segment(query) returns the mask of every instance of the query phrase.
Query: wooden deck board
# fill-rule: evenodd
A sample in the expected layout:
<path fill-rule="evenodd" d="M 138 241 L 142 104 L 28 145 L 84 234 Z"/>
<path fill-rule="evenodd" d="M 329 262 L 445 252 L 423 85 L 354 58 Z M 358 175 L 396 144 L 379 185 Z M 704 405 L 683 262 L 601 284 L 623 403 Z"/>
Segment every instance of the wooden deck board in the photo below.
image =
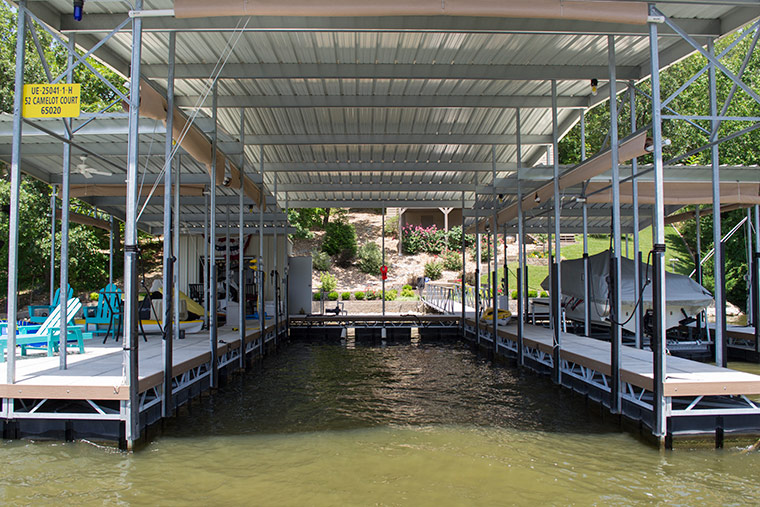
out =
<path fill-rule="evenodd" d="M 16 357 L 16 384 L 10 385 L 4 382 L 0 383 L 0 397 L 7 398 L 93 399 L 128 399 L 128 391 L 122 377 L 123 344 L 110 339 L 104 344 L 99 340 L 85 341 L 85 354 L 70 351 L 67 357 L 68 369 L 59 370 L 59 356 L 47 357 L 43 349 L 39 355 L 33 350 L 27 357 Z M 185 339 L 175 341 L 173 349 L 173 375 L 178 375 L 198 364 L 208 361 L 210 353 L 208 331 L 186 335 Z M 160 335 L 149 335 L 147 343 L 140 338 L 138 354 L 140 365 L 139 383 L 141 391 L 160 383 L 163 376 L 163 341 Z M 221 355 L 240 344 L 239 331 L 232 331 L 232 325 L 218 329 L 218 354 Z M 246 343 L 256 339 L 260 336 L 258 320 L 248 320 L 246 327 Z M 7 362 L 0 363 L 0 380 L 6 381 Z M 274 319 L 267 319 L 267 331 L 274 329 Z"/>
<path fill-rule="evenodd" d="M 749 395 L 760 394 L 760 376 L 673 356 L 666 356 L 665 396 L 684 396 Z M 564 357 L 584 366 L 593 368 L 606 374 L 610 374 L 610 343 L 569 333 L 562 333 L 561 338 L 562 353 Z M 623 345 L 621 351 L 621 376 L 623 380 L 639 387 L 651 390 L 653 381 L 652 352 Z M 551 352 L 553 344 L 553 330 L 544 327 L 524 324 L 524 342 L 531 346 L 537 346 L 545 352 Z M 499 335 L 517 341 L 517 324 L 497 327 Z M 480 323 L 481 329 L 491 330 L 490 324 Z M 476 321 L 468 319 L 468 323 L 474 326 Z"/>

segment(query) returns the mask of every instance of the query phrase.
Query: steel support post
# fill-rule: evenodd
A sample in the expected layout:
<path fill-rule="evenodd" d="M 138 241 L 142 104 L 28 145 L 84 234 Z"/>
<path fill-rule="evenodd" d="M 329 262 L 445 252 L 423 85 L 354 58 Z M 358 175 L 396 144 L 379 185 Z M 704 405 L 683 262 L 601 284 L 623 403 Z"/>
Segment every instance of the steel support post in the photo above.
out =
<path fill-rule="evenodd" d="M 109 284 L 114 284 L 114 255 L 115 243 L 117 231 L 117 223 L 115 217 L 111 215 L 110 220 L 109 243 Z"/>
<path fill-rule="evenodd" d="M 614 282 L 611 293 L 610 317 L 611 339 L 611 403 L 610 408 L 612 413 L 620 413 L 621 402 L 620 358 L 622 343 L 621 280 L 621 237 L 619 160 L 618 151 L 618 116 L 616 92 L 616 60 L 614 35 L 608 35 L 608 55 L 610 99 L 610 145 L 612 168 L 612 195 L 613 199 L 612 216 L 613 252 L 611 262 L 611 278 Z"/>
<path fill-rule="evenodd" d="M 760 206 L 754 205 L 755 229 L 755 244 L 753 258 L 751 265 L 752 267 L 752 275 L 750 279 L 755 296 L 753 300 L 754 306 L 754 311 L 755 319 L 753 323 L 755 340 L 754 341 L 756 352 L 760 353 Z"/>
<path fill-rule="evenodd" d="M 713 212 L 714 272 L 715 289 L 714 293 L 716 310 L 715 315 L 715 361 L 718 366 L 726 366 L 725 347 L 725 316 L 724 282 L 722 271 L 724 260 L 721 245 L 720 181 L 719 154 L 719 146 L 716 142 L 711 147 L 712 181 Z M 717 93 L 715 65 L 711 60 L 708 64 L 709 81 L 710 113 L 713 117 L 717 116 Z M 718 119 L 713 119 L 711 123 L 711 132 L 710 141 L 714 142 L 718 135 Z M 714 46 L 711 39 L 708 43 L 708 52 L 714 56 Z"/>
<path fill-rule="evenodd" d="M 124 294 L 125 304 L 124 309 L 125 321 L 123 342 L 125 382 L 129 385 L 129 399 L 127 403 L 127 414 L 125 438 L 128 449 L 133 447 L 135 442 L 140 438 L 139 393 L 138 291 L 138 246 L 137 223 L 139 153 L 140 66 L 142 41 L 142 19 L 135 18 L 132 25 L 132 38 L 130 76 L 130 95 L 126 189 L 125 238 L 124 251 Z M 135 9 L 142 9 L 143 0 L 135 0 Z"/>
<path fill-rule="evenodd" d="M 238 266 L 238 294 L 239 316 L 238 322 L 240 341 L 240 360 L 239 365 L 240 369 L 246 369 L 246 359 L 245 354 L 246 346 L 245 342 L 246 336 L 246 297 L 245 266 L 244 262 L 245 256 L 245 251 L 244 232 L 245 228 L 244 219 L 244 188 L 246 157 L 245 152 L 245 108 L 240 108 L 240 134 L 241 154 L 239 164 L 240 177 L 239 200 L 239 234 L 238 241 L 239 245 Z"/>
<path fill-rule="evenodd" d="M 218 302 L 216 253 L 217 213 L 216 204 L 218 160 L 217 154 L 218 142 L 218 102 L 217 83 L 215 82 L 212 89 L 212 121 L 213 125 L 212 140 L 212 159 L 210 181 L 211 179 L 209 214 L 209 246 L 210 250 L 209 261 L 209 308 L 210 312 L 209 333 L 209 340 L 211 359 L 210 388 L 218 388 L 218 327 L 217 310 Z"/>
<path fill-rule="evenodd" d="M 665 238 L 662 148 L 661 113 L 658 38 L 657 23 L 649 22 L 650 57 L 652 89 L 652 117 L 653 153 L 655 202 L 653 209 L 653 303 L 654 325 L 652 340 L 653 364 L 653 403 L 654 415 L 652 432 L 655 436 L 664 439 L 667 432 L 666 424 L 668 416 L 666 400 L 664 394 L 664 382 L 666 370 L 665 314 L 665 268 L 664 264 Z M 658 11 L 650 5 L 650 14 L 654 14 Z"/>
<path fill-rule="evenodd" d="M 16 364 L 15 360 L 18 305 L 18 289 L 19 205 L 20 183 L 21 179 L 20 166 L 22 135 L 22 104 L 23 94 L 26 28 L 26 0 L 20 0 L 17 12 L 17 32 L 14 105 L 13 122 L 12 155 L 10 174 L 11 178 L 10 199 L 9 233 L 8 248 L 9 253 L 8 262 L 7 319 L 8 320 L 6 353 L 7 357 L 6 371 L 8 384 L 15 384 Z M 5 399 L 4 403 L 8 403 L 12 405 L 11 401 Z"/>
<path fill-rule="evenodd" d="M 386 324 L 385 320 L 386 312 L 386 282 L 385 277 L 382 277 L 382 304 L 383 326 L 381 332 L 381 338 L 384 339 L 386 338 Z M 386 208 L 384 203 L 382 207 L 381 241 L 382 261 L 382 265 L 386 267 L 385 248 L 385 214 Z"/>
<path fill-rule="evenodd" d="M 174 300 L 177 303 L 173 306 L 174 310 L 173 340 L 177 341 L 180 337 L 180 310 L 179 306 L 180 296 L 179 273 L 179 266 L 177 257 L 180 251 L 180 195 L 181 181 L 180 177 L 182 156 L 181 153 L 176 153 L 173 160 L 174 180 L 174 198 L 172 218 L 173 218 L 173 245 L 174 261 L 173 278 Z"/>
<path fill-rule="evenodd" d="M 635 264 L 634 273 L 634 285 L 636 288 L 636 300 L 641 292 L 642 279 L 640 256 L 640 248 L 639 225 L 640 221 L 639 214 L 637 166 L 637 158 L 634 157 L 631 161 L 632 168 L 631 174 L 633 212 L 633 248 L 634 252 L 633 259 Z M 643 301 L 636 306 L 634 311 L 635 327 L 635 348 L 642 348 L 642 329 Z M 631 132 L 637 131 L 636 104 L 636 96 L 634 82 L 630 80 L 628 89 L 629 95 L 629 103 L 631 127 Z"/>
<path fill-rule="evenodd" d="M 561 344 L 562 322 L 561 269 L 561 247 L 560 243 L 561 211 L 562 206 L 559 188 L 558 118 L 557 87 L 556 80 L 552 80 L 551 84 L 552 102 L 552 143 L 554 199 L 554 220 L 555 254 L 552 268 L 553 286 L 554 291 L 551 295 L 552 300 L 553 320 L 554 329 L 553 334 L 553 379 L 557 384 L 561 383 Z"/>
<path fill-rule="evenodd" d="M 173 271 L 174 265 L 173 234 L 178 233 L 172 229 L 172 168 L 174 92 L 174 73 L 176 32 L 169 32 L 168 51 L 167 106 L 165 143 L 163 213 L 163 316 L 163 383 L 162 416 L 166 418 L 173 416 L 172 399 L 173 343 L 173 312 L 174 278 Z"/>
<path fill-rule="evenodd" d="M 497 331 L 498 311 L 499 307 L 498 300 L 498 248 L 497 241 L 498 237 L 497 230 L 497 212 L 496 189 L 496 173 L 495 146 L 491 145 L 492 171 L 492 225 L 491 229 L 493 268 L 491 279 L 492 305 L 492 327 L 493 350 L 494 354 L 498 354 L 498 335 Z M 504 274 L 506 278 L 507 273 L 505 268 Z"/>
<path fill-rule="evenodd" d="M 462 225 L 461 238 L 462 260 L 461 293 L 461 327 L 462 337 L 465 338 L 466 308 L 465 310 L 466 294 L 466 255 L 465 220 L 465 192 L 461 191 L 462 209 Z"/>
<path fill-rule="evenodd" d="M 527 301 L 524 301 L 524 295 L 525 289 L 522 278 L 522 274 L 525 268 L 525 254 L 524 245 L 525 241 L 524 222 L 524 217 L 522 205 L 523 194 L 522 189 L 522 157 L 521 134 L 521 122 L 520 109 L 516 109 L 516 151 L 517 173 L 518 180 L 517 185 L 518 241 L 518 267 L 516 275 L 517 297 L 517 361 L 519 366 L 524 366 L 524 346 L 523 346 L 525 314 L 527 311 Z"/>
<path fill-rule="evenodd" d="M 209 263 L 209 222 L 208 218 L 209 214 L 209 195 L 211 191 L 211 187 L 216 184 L 209 177 L 210 185 L 204 192 L 204 253 L 203 276 L 203 302 L 205 315 L 204 317 L 206 329 L 209 329 L 210 324 L 209 297 L 209 278 L 210 274 Z"/>
<path fill-rule="evenodd" d="M 583 229 L 582 240 L 583 244 L 584 294 L 584 336 L 590 336 L 591 327 L 590 274 L 590 265 L 588 247 L 588 205 L 585 194 L 586 182 L 584 185 L 582 208 L 582 225 Z M 581 110 L 580 116 L 581 142 L 581 161 L 586 161 L 585 128 L 585 111 Z"/>
<path fill-rule="evenodd" d="M 264 252 L 264 237 L 263 233 L 264 225 L 264 215 L 266 208 L 266 204 L 262 203 L 259 207 L 259 258 L 257 262 L 258 298 L 260 333 L 262 348 L 265 341 L 266 319 L 265 293 L 264 289 L 265 283 Z M 259 157 L 260 169 L 260 173 L 263 183 L 264 179 L 264 150 L 263 145 L 260 145 Z"/>
<path fill-rule="evenodd" d="M 56 198 L 57 194 L 57 185 L 52 185 L 50 206 L 51 212 L 51 238 L 50 261 L 50 280 L 49 297 L 50 305 L 52 305 L 54 300 L 55 286 L 55 271 L 56 233 L 56 220 L 57 202 Z M 112 258 L 113 254 L 112 247 L 110 256 L 112 265 Z M 112 277 L 112 275 L 109 275 L 109 282 Z M 109 272 L 112 273 L 112 268 Z"/>
<path fill-rule="evenodd" d="M 746 210 L 745 235 L 746 239 L 745 243 L 746 247 L 747 271 L 745 278 L 747 294 L 747 309 L 746 313 L 747 317 L 747 325 L 753 325 L 755 317 L 753 299 L 754 301 L 754 296 L 750 279 L 752 268 L 753 256 L 752 231 L 753 227 L 752 214 L 752 210 L 748 207 Z"/>
<path fill-rule="evenodd" d="M 476 254 L 475 277 L 475 318 L 474 316 L 475 323 L 476 343 L 480 345 L 480 276 L 481 254 L 481 236 L 479 230 L 480 225 L 479 220 L 479 210 L 477 200 L 477 194 L 476 192 L 475 205 L 475 212 L 476 216 L 475 220 L 476 228 Z"/>
<path fill-rule="evenodd" d="M 273 231 L 273 262 L 274 268 L 272 273 L 273 293 L 275 321 L 274 323 L 275 331 L 274 340 L 276 346 L 279 339 L 279 321 L 280 317 L 279 308 L 279 278 L 278 239 L 277 230 L 278 224 L 275 220 Z M 277 174 L 276 170 L 273 174 L 274 213 L 278 213 L 277 190 Z"/>
<path fill-rule="evenodd" d="M 701 237 L 701 220 L 700 211 L 701 205 L 697 204 L 695 207 L 695 223 L 696 245 L 695 271 L 697 284 L 698 283 L 702 286 L 702 260 Z M 697 317 L 697 325 L 698 329 L 702 329 L 702 322 L 703 312 L 700 312 Z M 706 313 L 705 316 L 705 327 L 706 325 Z"/>
<path fill-rule="evenodd" d="M 226 204 L 225 209 L 225 285 L 224 283 L 225 291 L 226 308 L 229 308 L 231 290 L 230 279 L 230 264 L 231 260 L 230 239 L 230 206 Z"/>

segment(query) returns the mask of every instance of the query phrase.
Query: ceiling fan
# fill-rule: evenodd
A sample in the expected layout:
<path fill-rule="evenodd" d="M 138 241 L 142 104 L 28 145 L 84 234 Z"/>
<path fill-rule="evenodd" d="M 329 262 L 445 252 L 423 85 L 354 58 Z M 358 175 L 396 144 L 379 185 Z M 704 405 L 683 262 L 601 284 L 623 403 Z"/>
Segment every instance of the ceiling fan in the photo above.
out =
<path fill-rule="evenodd" d="M 81 162 L 76 165 L 76 171 L 86 178 L 91 179 L 95 175 L 111 176 L 113 173 L 107 170 L 94 168 L 87 165 L 87 154 L 79 156 Z"/>

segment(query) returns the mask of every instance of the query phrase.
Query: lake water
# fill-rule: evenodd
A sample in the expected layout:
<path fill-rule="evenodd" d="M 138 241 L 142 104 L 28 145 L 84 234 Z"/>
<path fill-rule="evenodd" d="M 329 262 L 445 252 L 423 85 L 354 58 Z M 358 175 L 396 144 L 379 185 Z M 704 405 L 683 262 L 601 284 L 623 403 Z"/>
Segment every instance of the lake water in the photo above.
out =
<path fill-rule="evenodd" d="M 100 504 L 159 505 L 532 505 L 628 505 L 632 504 L 721 505 L 760 504 L 760 453 L 742 453 L 740 448 L 659 451 L 602 419 L 594 409 L 587 409 L 582 399 L 555 388 L 547 378 L 490 363 L 461 345 L 428 345 L 365 347 L 308 344 L 295 342 L 245 376 L 236 376 L 213 396 L 182 410 L 144 450 L 131 454 L 85 442 L 63 443 L 17 441 L 0 444 L 0 505 Z"/>

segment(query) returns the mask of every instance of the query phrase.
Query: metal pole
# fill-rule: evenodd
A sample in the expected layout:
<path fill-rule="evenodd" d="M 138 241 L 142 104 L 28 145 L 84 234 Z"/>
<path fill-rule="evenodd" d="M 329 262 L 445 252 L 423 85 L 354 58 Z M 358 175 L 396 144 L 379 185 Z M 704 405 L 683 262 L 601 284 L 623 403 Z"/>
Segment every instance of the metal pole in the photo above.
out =
<path fill-rule="evenodd" d="M 238 326 L 241 343 L 240 348 L 240 361 L 239 366 L 242 370 L 246 368 L 246 299 L 245 269 L 244 262 L 245 257 L 244 228 L 244 187 L 246 156 L 245 155 L 245 108 L 240 108 L 240 134 L 241 153 L 239 166 L 240 176 L 239 201 L 239 236 L 238 241 L 239 245 L 238 276 L 238 283 L 239 287 L 238 292 L 239 316 Z"/>
<path fill-rule="evenodd" d="M 209 339 L 211 358 L 210 388 L 218 388 L 218 331 L 217 308 L 218 302 L 216 253 L 217 211 L 216 206 L 217 176 L 218 118 L 218 100 L 217 85 L 215 81 L 212 91 L 212 119 L 213 123 L 212 144 L 211 183 L 209 213 L 209 246 L 210 250 L 209 263 L 209 304 L 210 310 Z"/>
<path fill-rule="evenodd" d="M 259 205 L 259 258 L 257 262 L 258 290 L 259 321 L 260 327 L 260 333 L 262 350 L 265 342 L 265 336 L 266 324 L 264 282 L 265 284 L 264 251 L 264 239 L 263 235 L 264 225 L 264 216 L 266 204 Z M 259 156 L 260 160 L 260 173 L 263 183 L 264 179 L 264 150 L 263 145 L 260 145 L 260 152 Z"/>
<path fill-rule="evenodd" d="M 230 207 L 228 204 L 225 208 L 226 233 L 225 231 L 225 295 L 227 314 L 229 314 L 229 305 L 231 300 L 230 291 L 231 286 L 230 283 L 230 258 L 231 254 L 230 247 Z M 226 325 L 231 324 L 230 322 L 226 322 Z"/>
<path fill-rule="evenodd" d="M 696 281 L 702 286 L 702 260 L 701 237 L 701 222 L 700 211 L 701 205 L 697 204 L 695 207 L 695 223 L 696 245 L 696 256 L 695 261 Z M 697 325 L 698 329 L 702 329 L 702 311 L 697 317 Z"/>
<path fill-rule="evenodd" d="M 203 302 L 205 315 L 204 317 L 206 328 L 208 330 L 210 323 L 209 300 L 209 278 L 210 274 L 209 263 L 209 222 L 208 218 L 209 212 L 209 203 L 210 185 L 204 192 L 204 253 L 203 276 Z"/>
<path fill-rule="evenodd" d="M 665 268 L 664 264 L 665 240 L 662 146 L 658 32 L 656 23 L 650 21 L 649 26 L 650 58 L 652 87 L 652 120 L 655 204 L 653 208 L 653 234 L 654 238 L 653 253 L 653 300 L 654 326 L 652 340 L 653 364 L 653 407 L 654 411 L 653 434 L 661 439 L 666 437 L 667 403 L 664 393 L 664 382 L 666 370 L 665 339 Z M 654 15 L 658 11 L 650 5 L 650 14 Z"/>
<path fill-rule="evenodd" d="M 69 237 L 70 225 L 69 221 L 70 189 L 71 143 L 64 143 L 63 148 L 62 200 L 61 252 L 60 275 L 60 303 L 62 316 L 67 316 L 68 291 L 69 283 Z M 60 321 L 59 350 L 59 369 L 67 369 L 68 329 L 68 319 L 63 317 Z M 76 47 L 73 33 L 68 39 L 67 63 L 69 69 L 73 63 L 73 55 Z M 70 119 L 62 119 L 66 126 L 64 135 L 67 140 L 71 141 Z M 69 70 L 66 79 L 67 83 L 73 83 L 73 71 Z"/>
<path fill-rule="evenodd" d="M 724 261 L 721 246 L 720 182 L 719 165 L 719 146 L 716 142 L 711 148 L 712 176 L 713 216 L 714 266 L 714 277 L 715 289 L 714 293 L 716 310 L 715 315 L 715 361 L 718 366 L 726 366 L 725 317 L 724 283 L 722 270 Z M 709 79 L 710 111 L 711 116 L 717 116 L 717 107 L 716 74 L 714 62 L 708 62 Z M 713 118 L 710 142 L 714 142 L 717 137 L 718 122 Z M 714 56 L 714 49 L 713 40 L 708 40 L 708 49 L 709 53 Z"/>
<path fill-rule="evenodd" d="M 163 240 L 163 357 L 163 385 L 162 416 L 166 418 L 173 414 L 172 404 L 173 338 L 173 284 L 174 280 L 173 269 L 174 252 L 173 248 L 173 235 L 177 232 L 172 230 L 172 168 L 174 93 L 174 72 L 176 32 L 169 32 L 168 51 L 167 102 L 165 149 L 164 193 L 163 200 L 164 209 Z"/>
<path fill-rule="evenodd" d="M 381 338 L 386 338 L 386 329 L 385 325 L 386 309 L 386 281 L 383 276 L 382 283 L 382 304 L 383 326 L 381 332 Z M 383 203 L 382 210 L 381 242 L 382 258 L 382 265 L 386 267 L 385 248 L 385 206 Z"/>
<path fill-rule="evenodd" d="M 114 284 L 114 251 L 115 245 L 116 229 L 117 225 L 115 217 L 111 216 L 110 222 L 109 241 L 109 285 Z"/>
<path fill-rule="evenodd" d="M 174 180 L 173 232 L 173 251 L 175 256 L 174 263 L 173 275 L 174 301 L 177 303 L 173 306 L 174 312 L 173 341 L 180 339 L 180 302 L 179 265 L 176 257 L 180 251 L 180 189 L 181 181 L 180 177 L 181 169 L 181 161 L 182 157 L 181 153 L 177 153 L 173 164 L 175 173 Z"/>
<path fill-rule="evenodd" d="M 461 317 L 462 337 L 465 337 L 466 312 L 465 308 L 466 296 L 466 245 L 465 222 L 465 193 L 463 190 L 461 194 L 462 206 L 462 223 L 461 238 L 462 260 L 461 295 Z"/>
<path fill-rule="evenodd" d="M 55 271 L 56 233 L 56 219 L 57 203 L 56 199 L 57 189 L 57 185 L 52 185 L 50 206 L 51 212 L 51 238 L 50 261 L 50 286 L 49 293 L 50 297 L 49 300 L 51 305 L 53 305 L 55 289 Z M 111 252 L 111 259 L 112 257 L 112 250 Z"/>
<path fill-rule="evenodd" d="M 492 216 L 491 239 L 492 247 L 493 267 L 491 279 L 492 305 L 492 330 L 493 348 L 494 354 L 498 354 L 498 334 L 497 330 L 498 312 L 499 307 L 498 302 L 498 257 L 497 238 L 498 238 L 497 229 L 496 180 L 495 146 L 493 144 L 491 148 L 492 162 Z M 504 274 L 506 278 L 506 269 Z"/>
<path fill-rule="evenodd" d="M 750 279 L 753 286 L 754 294 L 754 311 L 755 319 L 753 323 L 754 333 L 755 352 L 760 353 L 760 264 L 760 206 L 754 205 L 755 229 L 755 246 L 753 258 L 751 265 L 753 269 L 752 276 Z"/>
<path fill-rule="evenodd" d="M 522 164 L 521 125 L 520 109 L 516 109 L 516 137 L 517 187 L 518 232 L 518 267 L 516 275 L 517 297 L 517 361 L 520 366 L 524 366 L 524 348 L 523 344 L 524 332 L 524 313 L 528 310 L 524 300 L 525 287 L 522 278 L 522 274 L 525 268 L 524 241 L 525 241 L 524 226 L 524 218 L 522 204 L 523 197 L 521 180 Z"/>
<path fill-rule="evenodd" d="M 553 323 L 554 327 L 553 360 L 553 378 L 556 383 L 561 383 L 561 341 L 562 323 L 561 250 L 560 239 L 561 201 L 559 189 L 558 117 L 557 92 L 556 80 L 552 80 L 551 84 L 552 98 L 552 141 L 554 197 L 554 219 L 555 253 L 553 267 L 554 287 L 555 291 L 552 295 L 552 307 L 554 315 Z"/>
<path fill-rule="evenodd" d="M 481 236 L 479 230 L 480 225 L 479 220 L 479 212 L 477 200 L 477 194 L 476 192 L 475 205 L 475 211 L 476 217 L 475 221 L 476 227 L 476 255 L 475 278 L 475 317 L 476 343 L 480 345 L 480 275 L 481 253 Z"/>
<path fill-rule="evenodd" d="M 639 224 L 640 220 L 639 215 L 639 211 L 638 180 L 636 176 L 638 172 L 637 161 L 637 157 L 631 160 L 632 168 L 631 174 L 633 213 L 632 221 L 633 223 L 633 248 L 634 252 L 633 259 L 635 264 L 634 273 L 634 285 L 636 288 L 636 300 L 643 296 L 641 293 L 641 274 Z M 643 311 L 643 300 L 636 307 L 634 311 L 635 329 L 635 348 L 642 348 L 642 332 L 641 323 Z M 635 132 L 637 128 L 636 107 L 636 95 L 633 81 L 629 81 L 629 101 L 631 128 L 631 132 Z"/>
<path fill-rule="evenodd" d="M 750 208 L 746 208 L 746 213 L 747 217 L 745 225 L 746 244 L 747 274 L 745 278 L 746 282 L 747 296 L 747 308 L 746 312 L 748 325 L 752 325 L 755 319 L 754 310 L 752 285 L 750 282 L 750 276 L 752 268 L 753 247 L 752 236 L 753 225 L 752 220 L 752 212 Z"/>
<path fill-rule="evenodd" d="M 613 252 L 611 260 L 611 277 L 613 284 L 611 294 L 612 299 L 610 308 L 611 350 L 611 412 L 615 414 L 620 412 L 621 401 L 620 357 L 622 344 L 621 307 L 621 285 L 622 281 L 621 272 L 621 229 L 620 206 L 620 186 L 618 143 L 618 115 L 616 93 L 616 60 L 614 35 L 608 35 L 608 60 L 610 83 L 610 145 L 612 164 L 612 195 L 613 199 L 612 216 Z"/>
<path fill-rule="evenodd" d="M 137 18 L 132 21 L 133 36 L 132 40 L 129 121 L 128 150 L 126 188 L 125 240 L 124 249 L 125 260 L 124 269 L 125 320 L 123 344 L 124 356 L 124 379 L 129 386 L 129 399 L 127 403 L 127 415 L 125 439 L 128 447 L 132 448 L 140 436 L 139 403 L 139 384 L 138 301 L 138 275 L 137 271 L 138 253 L 137 218 L 138 194 L 139 142 L 140 68 L 142 37 L 142 20 Z M 142 9 L 142 0 L 135 0 L 135 9 Z"/>
<path fill-rule="evenodd" d="M 277 229 L 278 223 L 275 219 L 273 233 L 273 265 L 274 267 L 272 280 L 274 292 L 273 297 L 274 303 L 275 323 L 274 321 L 275 331 L 274 341 L 276 346 L 279 339 L 279 321 L 280 317 L 279 310 L 279 306 L 278 289 L 279 283 L 278 279 L 279 275 L 278 269 L 279 265 L 278 252 L 278 242 Z M 274 211 L 276 214 L 278 210 L 277 195 L 278 174 L 274 171 L 273 176 Z"/>
<path fill-rule="evenodd" d="M 9 231 L 8 251 L 9 249 L 8 268 L 7 316 L 8 323 L 7 334 L 7 368 L 7 384 L 15 384 L 16 367 L 15 358 L 18 304 L 18 286 L 19 200 L 21 176 L 20 171 L 20 165 L 22 134 L 22 102 L 23 96 L 26 24 L 26 0 L 20 0 L 17 15 L 17 33 L 14 106 L 12 148 L 10 202 Z M 5 399 L 4 403 L 12 406 L 12 402 Z"/>

